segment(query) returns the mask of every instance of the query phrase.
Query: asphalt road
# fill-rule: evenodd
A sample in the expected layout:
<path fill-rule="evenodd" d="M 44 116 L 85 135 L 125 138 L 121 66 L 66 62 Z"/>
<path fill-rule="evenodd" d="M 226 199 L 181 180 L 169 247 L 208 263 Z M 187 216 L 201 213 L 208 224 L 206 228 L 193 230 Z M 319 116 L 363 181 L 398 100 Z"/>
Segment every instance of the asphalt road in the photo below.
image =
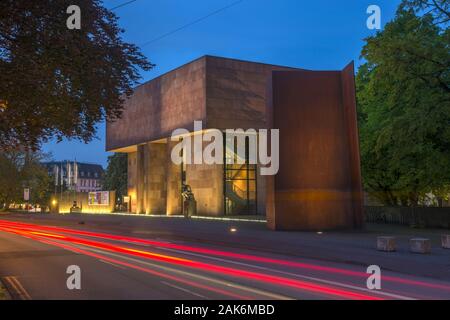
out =
<path fill-rule="evenodd" d="M 128 234 L 100 231 L 86 225 L 83 229 L 33 222 L 20 222 L 13 219 L 3 219 L 0 215 L 0 278 L 14 299 L 307 299 L 450 299 L 450 282 L 383 271 L 381 281 L 382 290 L 369 290 L 366 285 L 368 275 L 363 267 L 349 264 L 327 262 L 311 259 L 303 259 L 280 254 L 274 254 L 256 250 L 239 249 L 184 240 L 151 237 L 141 238 L 132 233 Z M 70 275 L 66 273 L 68 266 L 79 266 L 81 273 L 81 289 L 68 289 L 67 280 Z"/>

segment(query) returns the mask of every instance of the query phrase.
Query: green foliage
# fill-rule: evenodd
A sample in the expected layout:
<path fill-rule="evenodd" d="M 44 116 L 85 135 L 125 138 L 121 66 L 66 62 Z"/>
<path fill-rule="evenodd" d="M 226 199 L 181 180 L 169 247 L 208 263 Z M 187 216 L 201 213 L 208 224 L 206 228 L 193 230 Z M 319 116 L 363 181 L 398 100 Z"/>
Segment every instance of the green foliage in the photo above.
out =
<path fill-rule="evenodd" d="M 48 175 L 47 169 L 40 165 L 41 161 L 47 159 L 48 155 L 38 152 L 33 152 L 18 150 L 11 150 L 7 152 L 0 152 L 0 203 L 7 206 L 13 202 L 23 202 L 23 188 L 30 188 L 30 202 L 34 204 L 39 204 L 44 206 L 48 205 L 52 188 L 52 180 Z"/>
<path fill-rule="evenodd" d="M 121 199 L 128 193 L 127 188 L 127 173 L 128 163 L 127 165 L 128 158 L 126 153 L 116 153 L 108 157 L 108 165 L 104 177 L 103 185 L 105 190 L 116 190 L 116 196 Z"/>
<path fill-rule="evenodd" d="M 5 205 L 8 206 L 12 202 L 18 199 L 20 195 L 22 185 L 20 177 L 20 173 L 17 161 L 15 158 L 15 155 L 0 153 L 0 202 L 1 206 Z"/>
<path fill-rule="evenodd" d="M 404 0 L 401 4 L 401 9 L 411 10 L 416 13 L 425 12 L 431 15 L 433 19 L 435 24 L 447 24 L 450 20 L 450 2 L 447 0 Z"/>
<path fill-rule="evenodd" d="M 450 35 L 448 28 L 436 22 L 437 17 L 430 13 L 419 16 L 408 6 L 414 1 L 404 1 L 397 12 L 395 19 L 386 25 L 384 30 L 367 39 L 361 55 L 368 61 L 359 68 L 356 79 L 361 145 L 361 157 L 364 187 L 386 205 L 416 205 L 425 201 L 430 194 L 444 197 L 450 190 L 450 53 L 449 49 Z"/>
<path fill-rule="evenodd" d="M 135 45 L 124 42 L 121 38 L 122 29 L 118 26 L 118 19 L 116 15 L 102 6 L 102 0 L 79 0 L 75 2 L 81 8 L 81 30 L 69 30 L 66 25 L 66 21 L 69 16 L 65 11 L 74 1 L 62 0 L 1 0 L 0 7 L 0 148 L 38 147 L 40 143 L 52 138 L 60 140 L 64 137 L 80 139 L 88 143 L 95 135 L 97 122 L 104 120 L 113 120 L 121 116 L 123 99 L 132 93 L 132 89 L 140 80 L 139 69 L 149 70 L 152 66 Z"/>

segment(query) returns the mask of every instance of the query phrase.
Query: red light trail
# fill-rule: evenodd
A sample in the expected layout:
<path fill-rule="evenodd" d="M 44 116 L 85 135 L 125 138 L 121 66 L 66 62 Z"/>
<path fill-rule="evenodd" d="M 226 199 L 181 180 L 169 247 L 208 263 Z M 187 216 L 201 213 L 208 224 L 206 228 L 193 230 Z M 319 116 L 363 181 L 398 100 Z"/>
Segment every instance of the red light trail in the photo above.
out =
<path fill-rule="evenodd" d="M 345 275 L 349 276 L 367 278 L 367 273 L 342 269 L 289 261 L 236 253 L 190 246 L 167 243 L 163 242 L 138 238 L 86 231 L 77 230 L 50 226 L 39 226 L 31 224 L 17 222 L 3 221 L 0 220 L 0 225 L 10 225 L 24 228 L 33 229 L 48 230 L 52 231 L 91 237 L 108 240 L 129 242 L 139 244 L 149 245 L 166 248 L 211 255 L 244 260 L 292 267 Z M 419 281 L 389 276 L 383 276 L 383 281 L 387 281 L 401 284 L 428 287 L 443 290 L 450 291 L 450 286 Z"/>
<path fill-rule="evenodd" d="M 282 286 L 351 299 L 379 299 L 375 297 L 357 293 L 347 290 L 343 290 L 299 280 L 253 272 L 190 260 L 127 247 L 89 240 L 77 237 L 61 235 L 61 233 L 65 234 L 89 237 L 113 241 L 126 242 L 141 245 L 146 245 L 163 248 L 179 250 L 183 252 L 193 252 L 202 254 L 270 264 L 281 265 L 298 268 L 324 272 L 332 274 L 339 274 L 356 277 L 367 277 L 367 273 L 317 265 L 263 257 L 259 256 L 243 254 L 170 243 L 131 237 L 49 226 L 41 226 L 25 223 L 5 221 L 0 220 L 0 229 L 9 232 L 14 230 L 21 235 L 30 237 L 49 238 L 99 249 L 173 264 L 220 274 Z M 450 286 L 389 276 L 383 276 L 383 280 L 402 284 L 426 287 L 450 291 Z"/>
<path fill-rule="evenodd" d="M 345 290 L 284 277 L 276 276 L 255 272 L 232 268 L 185 259 L 129 248 L 121 246 L 83 239 L 81 238 L 48 233 L 50 228 L 43 228 L 27 225 L 28 229 L 21 226 L 14 227 L 11 223 L 8 227 L 1 223 L 0 230 L 11 232 L 21 235 L 28 236 L 35 239 L 48 239 L 57 240 L 113 252 L 154 260 L 201 270 L 213 273 L 268 283 L 279 286 L 284 286 L 315 293 L 329 295 L 341 298 L 350 299 L 373 300 L 382 300 L 377 297 Z M 72 251 L 81 250 L 72 247 L 66 247 Z M 33 228 L 39 231 L 29 231 Z M 54 240 L 50 242 L 54 245 Z M 132 265 L 137 268 L 142 267 Z M 141 268 L 147 270 L 146 268 Z"/>

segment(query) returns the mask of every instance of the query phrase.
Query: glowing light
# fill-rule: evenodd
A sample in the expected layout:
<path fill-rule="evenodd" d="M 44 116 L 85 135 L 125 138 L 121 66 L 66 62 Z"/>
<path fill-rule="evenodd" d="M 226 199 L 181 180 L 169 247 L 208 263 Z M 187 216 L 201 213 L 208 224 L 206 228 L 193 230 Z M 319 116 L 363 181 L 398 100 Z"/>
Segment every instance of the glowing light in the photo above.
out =
<path fill-rule="evenodd" d="M 48 237 L 57 238 L 63 239 L 67 237 L 59 235 L 58 235 L 46 233 L 34 231 L 31 231 L 30 233 L 35 235 L 39 235 Z"/>
<path fill-rule="evenodd" d="M 139 250 L 123 247 L 118 247 L 126 251 L 128 251 L 134 253 L 138 253 L 145 256 L 152 257 L 168 259 L 176 260 L 177 261 L 182 261 L 187 262 L 191 260 L 189 260 L 165 255 L 153 253 L 146 251 Z"/>
<path fill-rule="evenodd" d="M 192 216 L 191 218 L 195 219 L 206 220 L 228 221 L 250 222 L 265 223 L 267 223 L 267 220 L 263 219 L 258 219 L 238 218 L 234 218 L 220 217 L 200 216 Z"/>
<path fill-rule="evenodd" d="M 278 285 L 291 287 L 297 289 L 345 298 L 367 300 L 381 300 L 380 298 L 350 291 L 298 280 L 294 279 L 238 269 L 200 262 L 196 261 L 181 259 L 175 257 L 156 254 L 150 252 L 121 247 L 110 244 L 93 241 L 75 237 L 65 237 L 64 240 L 73 243 L 114 252 L 122 253 L 170 263 L 183 266 L 210 272 L 259 281 Z M 48 236 L 46 233 L 40 233 L 44 238 Z M 37 232 L 29 232 L 33 234 Z"/>
<path fill-rule="evenodd" d="M 236 228 L 232 227 L 231 229 L 230 227 L 230 232 L 234 233 L 238 230 Z"/>
<path fill-rule="evenodd" d="M 89 256 L 118 265 L 120 265 L 141 271 L 147 273 L 171 280 L 202 289 L 221 294 L 231 297 L 235 299 L 246 300 L 251 300 L 251 298 L 246 296 L 235 294 L 229 291 L 220 289 L 195 282 L 187 280 L 174 276 L 149 269 L 145 268 L 115 259 L 110 258 L 99 254 L 97 254 L 68 245 L 46 240 L 40 240 L 38 241 L 56 246 L 79 253 Z"/>
<path fill-rule="evenodd" d="M 224 257 L 251 261 L 272 264 L 280 265 L 329 273 L 340 274 L 348 276 L 367 278 L 366 272 L 361 272 L 312 264 L 264 257 L 203 248 L 144 239 L 131 237 L 100 233 L 71 229 L 49 226 L 40 226 L 24 223 L 0 220 L 0 229 L 8 232 L 12 232 L 23 236 L 36 237 L 32 235 L 21 230 L 25 230 L 29 229 L 34 230 L 40 230 L 60 232 L 109 240 L 135 243 L 136 244 L 149 245 L 157 247 L 166 248 Z M 384 275 L 383 280 L 402 284 L 433 288 L 448 291 L 450 291 L 450 286 L 442 284 L 432 283 Z"/>

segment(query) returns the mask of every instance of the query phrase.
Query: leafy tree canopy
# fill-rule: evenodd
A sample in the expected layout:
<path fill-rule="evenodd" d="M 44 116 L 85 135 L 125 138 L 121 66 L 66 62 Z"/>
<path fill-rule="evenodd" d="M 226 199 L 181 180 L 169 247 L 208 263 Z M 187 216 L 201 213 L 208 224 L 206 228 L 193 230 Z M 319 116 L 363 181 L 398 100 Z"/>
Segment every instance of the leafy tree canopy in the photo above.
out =
<path fill-rule="evenodd" d="M 113 120 L 121 116 L 123 99 L 132 93 L 132 89 L 140 78 L 138 69 L 149 70 L 152 66 L 135 45 L 124 42 L 121 37 L 123 30 L 119 27 L 117 15 L 102 6 L 102 0 L 79 0 L 75 2 L 81 8 L 81 29 L 68 30 L 66 21 L 69 16 L 65 11 L 74 1 L 62 0 L 1 0 L 0 5 L 0 148 L 27 146 L 35 148 L 42 142 L 54 137 L 60 140 L 64 137 L 79 139 L 88 143 L 95 135 L 95 123 L 104 120 Z"/>
<path fill-rule="evenodd" d="M 49 159 L 49 155 L 39 152 L 31 152 L 18 149 L 0 152 L 0 204 L 7 207 L 13 202 L 23 202 L 23 188 L 30 188 L 30 201 L 44 206 L 48 205 L 52 188 L 52 180 L 49 176 L 46 168 L 41 165 L 41 162 Z"/>
<path fill-rule="evenodd" d="M 128 158 L 126 153 L 116 153 L 108 157 L 108 165 L 104 177 L 103 185 L 105 190 L 116 190 L 116 196 L 121 199 L 128 193 L 127 188 L 127 171 L 128 163 L 127 165 Z"/>
<path fill-rule="evenodd" d="M 363 179 L 365 188 L 385 204 L 392 205 L 416 205 L 432 194 L 439 196 L 446 196 L 450 190 L 450 36 L 450 32 L 443 21 L 444 13 L 436 14 L 440 10 L 419 6 L 423 1 L 405 0 L 399 8 L 393 21 L 387 24 L 384 30 L 366 39 L 366 44 L 362 51 L 362 57 L 367 61 L 359 69 L 356 79 L 360 130 Z M 428 8 L 428 12 L 421 15 L 416 13 Z M 442 5 L 449 6 L 443 0 Z"/>
<path fill-rule="evenodd" d="M 435 24 L 440 24 L 447 25 L 450 21 L 450 2 L 447 0 L 404 0 L 401 4 L 400 8 L 402 9 L 411 10 L 416 13 L 419 13 L 431 15 L 433 19 Z"/>

